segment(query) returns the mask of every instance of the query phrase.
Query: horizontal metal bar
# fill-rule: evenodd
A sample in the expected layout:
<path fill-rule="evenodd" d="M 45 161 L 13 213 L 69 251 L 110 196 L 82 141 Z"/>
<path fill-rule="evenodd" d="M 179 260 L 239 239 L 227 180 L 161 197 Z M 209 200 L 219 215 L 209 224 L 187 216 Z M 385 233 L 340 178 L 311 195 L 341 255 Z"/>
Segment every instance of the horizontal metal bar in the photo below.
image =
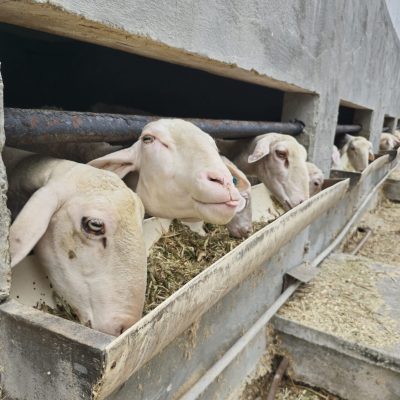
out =
<path fill-rule="evenodd" d="M 6 141 L 8 145 L 44 144 L 50 143 L 85 142 L 121 142 L 137 140 L 143 128 L 148 123 L 161 117 L 154 116 L 76 112 L 70 111 L 32 109 L 4 108 Z M 253 137 L 265 133 L 274 132 L 297 135 L 303 132 L 304 124 L 300 121 L 284 122 L 226 120 L 220 120 L 193 118 L 185 118 L 215 138 L 235 139 Z M 361 131 L 361 125 L 338 125 L 335 133 L 352 133 Z"/>
<path fill-rule="evenodd" d="M 357 133 L 361 131 L 362 127 L 361 125 L 337 125 L 335 134 L 355 133 Z"/>
<path fill-rule="evenodd" d="M 31 109 L 4 108 L 6 140 L 8 145 L 16 145 L 73 142 L 96 142 L 100 141 L 113 142 L 136 141 L 143 128 L 148 123 L 161 117 L 155 116 L 90 113 L 67 111 Z M 228 138 L 233 139 L 251 137 L 270 132 L 279 132 L 294 135 L 300 134 L 305 126 L 301 121 L 289 122 L 272 122 L 254 121 L 220 120 L 189 118 L 185 118 L 215 138 Z"/>

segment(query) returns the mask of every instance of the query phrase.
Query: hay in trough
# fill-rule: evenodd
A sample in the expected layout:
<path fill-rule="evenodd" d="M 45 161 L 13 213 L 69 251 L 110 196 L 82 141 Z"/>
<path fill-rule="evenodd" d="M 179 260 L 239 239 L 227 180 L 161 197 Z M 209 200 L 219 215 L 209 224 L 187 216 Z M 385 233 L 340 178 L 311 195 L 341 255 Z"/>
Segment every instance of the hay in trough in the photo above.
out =
<path fill-rule="evenodd" d="M 147 285 L 144 315 L 161 303 L 176 291 L 209 266 L 230 251 L 245 239 L 232 238 L 224 226 L 208 224 L 204 226 L 207 235 L 203 237 L 193 232 L 186 226 L 175 220 L 170 227 L 150 250 L 147 267 Z M 36 304 L 37 309 L 72 321 L 79 322 L 78 318 L 72 308 L 61 297 L 54 293 L 55 309 L 49 306 L 44 302 Z M 267 222 L 253 222 L 253 232 L 265 227 Z"/>
<path fill-rule="evenodd" d="M 354 257 L 345 257 L 337 259 L 328 259 L 324 261 L 319 275 L 312 281 L 300 287 L 288 303 L 282 307 L 278 314 L 315 329 L 338 336 L 344 339 L 367 346 L 378 347 L 385 347 L 400 340 L 400 325 L 388 315 L 390 311 L 381 296 L 376 285 L 385 278 L 392 281 L 395 274 L 400 279 L 400 271 L 395 267 L 389 266 L 384 270 L 376 270 L 370 267 L 367 259 Z"/>
<path fill-rule="evenodd" d="M 296 383 L 289 379 L 285 379 L 283 386 L 279 390 L 276 395 L 275 400 L 340 400 L 340 398 L 329 393 L 322 389 L 316 388 L 312 388 L 306 385 L 303 385 L 299 383 Z"/>
<path fill-rule="evenodd" d="M 48 313 L 71 321 L 80 322 L 75 312 L 71 306 L 61 297 L 55 292 L 53 292 L 54 301 L 56 305 L 55 308 L 50 307 L 44 302 L 38 303 L 34 308 Z"/>
<path fill-rule="evenodd" d="M 399 244 L 400 240 L 400 204 L 385 199 L 381 203 L 380 207 L 364 215 L 359 225 L 361 227 L 368 227 L 372 229 L 372 234 L 360 251 L 359 254 L 380 262 L 400 265 L 400 248 Z M 343 252 L 350 252 L 362 238 L 364 234 L 357 231 L 349 236 L 343 248 Z"/>
<path fill-rule="evenodd" d="M 148 259 L 147 287 L 144 314 L 148 313 L 197 275 L 234 248 L 245 239 L 239 239 L 231 237 L 225 227 L 216 225 L 208 224 L 204 226 L 207 235 L 203 237 L 193 232 L 186 226 L 175 220 L 171 225 L 169 231 L 162 236 L 152 247 Z M 253 225 L 253 232 L 258 230 L 265 226 L 266 222 L 255 222 Z"/>

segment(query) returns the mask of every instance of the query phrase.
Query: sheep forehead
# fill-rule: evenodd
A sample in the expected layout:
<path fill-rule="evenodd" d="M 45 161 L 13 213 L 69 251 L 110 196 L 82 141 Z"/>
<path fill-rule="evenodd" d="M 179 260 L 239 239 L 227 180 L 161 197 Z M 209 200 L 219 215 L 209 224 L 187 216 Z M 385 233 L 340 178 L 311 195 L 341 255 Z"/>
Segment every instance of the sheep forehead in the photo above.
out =
<path fill-rule="evenodd" d="M 298 158 L 306 160 L 307 156 L 307 154 L 306 149 L 293 138 L 290 138 L 293 140 L 288 140 L 285 138 L 284 140 L 280 140 L 276 142 L 278 144 L 283 143 L 286 148 L 288 152 L 289 159 L 293 160 Z"/>
<path fill-rule="evenodd" d="M 126 185 L 124 183 L 117 175 L 112 172 L 95 168 L 90 166 L 84 165 L 79 165 L 79 167 L 75 168 L 70 177 L 75 184 L 76 188 L 79 192 L 87 192 L 91 193 L 95 192 L 114 191 L 124 189 L 126 189 Z"/>
<path fill-rule="evenodd" d="M 307 163 L 307 168 L 309 172 L 309 174 L 318 174 L 318 175 L 322 174 L 322 172 L 315 164 L 308 162 Z"/>
<path fill-rule="evenodd" d="M 361 137 L 354 137 L 350 142 L 356 146 L 362 147 L 367 146 L 372 146 L 372 143 L 365 138 L 360 136 Z"/>
<path fill-rule="evenodd" d="M 147 132 L 152 132 L 168 138 L 168 139 L 172 141 L 179 147 L 188 144 L 192 146 L 192 143 L 207 145 L 217 149 L 215 142 L 209 135 L 190 122 L 180 119 L 159 119 L 161 120 L 154 121 L 146 125 L 143 130 L 143 135 Z"/>

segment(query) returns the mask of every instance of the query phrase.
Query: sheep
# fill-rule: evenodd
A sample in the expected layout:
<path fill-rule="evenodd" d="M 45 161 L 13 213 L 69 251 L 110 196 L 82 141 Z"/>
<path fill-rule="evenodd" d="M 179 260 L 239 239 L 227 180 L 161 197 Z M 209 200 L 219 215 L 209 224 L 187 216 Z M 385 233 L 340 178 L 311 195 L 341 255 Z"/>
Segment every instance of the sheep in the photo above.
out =
<path fill-rule="evenodd" d="M 332 151 L 331 162 L 332 162 L 331 167 L 333 169 L 340 170 L 341 168 L 341 156 L 337 146 L 333 145 Z"/>
<path fill-rule="evenodd" d="M 232 174 L 235 185 L 239 191 L 241 196 L 244 200 L 242 206 L 237 208 L 235 215 L 231 221 L 225 226 L 233 237 L 239 238 L 246 237 L 251 233 L 252 229 L 251 187 L 250 183 L 242 171 L 241 171 L 229 160 L 222 155 L 221 158 Z M 206 236 L 206 233 L 203 228 L 203 221 L 199 221 L 197 222 L 183 222 L 183 224 L 189 227 L 194 232 L 195 232 L 201 236 Z"/>
<path fill-rule="evenodd" d="M 400 146 L 400 138 L 399 138 L 392 134 L 383 132 L 381 134 L 379 148 L 380 151 L 388 151 L 396 149 Z"/>
<path fill-rule="evenodd" d="M 230 159 L 247 175 L 257 177 L 277 199 L 282 205 L 287 210 L 294 207 L 309 198 L 309 181 L 306 163 L 307 153 L 304 147 L 289 135 L 274 133 L 268 133 L 251 139 L 237 141 L 219 140 L 217 142 L 221 152 Z"/>
<path fill-rule="evenodd" d="M 346 171 L 355 172 L 361 172 L 368 166 L 368 162 L 374 160 L 374 154 L 372 148 L 372 143 L 365 138 L 360 136 L 354 136 L 346 134 L 345 136 L 346 144 L 342 147 L 340 151 L 341 155 L 341 169 Z"/>
<path fill-rule="evenodd" d="M 318 193 L 322 190 L 322 186 L 324 181 L 324 175 L 322 171 L 314 164 L 310 162 L 307 162 L 307 167 L 309 178 L 309 188 L 310 196 L 312 196 Z"/>
<path fill-rule="evenodd" d="M 175 218 L 188 222 L 194 222 L 203 221 L 223 225 L 227 224 L 234 216 L 238 208 L 242 208 L 245 201 L 234 184 L 232 174 L 219 155 L 215 142 L 210 136 L 191 123 L 180 119 L 162 119 L 148 123 L 144 128 L 138 141 L 130 147 L 93 160 L 89 164 L 95 167 L 109 170 L 125 178 L 125 183 L 139 195 L 143 202 L 146 212 L 153 216 L 171 219 Z"/>
<path fill-rule="evenodd" d="M 33 250 L 44 267 L 57 293 L 65 299 L 77 313 L 80 322 L 102 332 L 117 336 L 141 318 L 144 303 L 146 283 L 146 253 L 142 225 L 144 209 L 139 197 L 128 188 L 117 175 L 83 164 L 34 154 L 6 147 L 2 153 L 9 179 L 8 202 L 15 218 L 11 226 L 9 239 L 12 268 Z"/>
<path fill-rule="evenodd" d="M 223 156 L 221 158 L 228 167 L 232 174 L 235 181 L 236 186 L 240 193 L 241 197 L 246 200 L 241 209 L 237 209 L 234 217 L 226 226 L 231 235 L 238 238 L 246 237 L 252 232 L 252 216 L 251 193 L 251 185 L 245 174 L 234 165 L 230 160 Z"/>

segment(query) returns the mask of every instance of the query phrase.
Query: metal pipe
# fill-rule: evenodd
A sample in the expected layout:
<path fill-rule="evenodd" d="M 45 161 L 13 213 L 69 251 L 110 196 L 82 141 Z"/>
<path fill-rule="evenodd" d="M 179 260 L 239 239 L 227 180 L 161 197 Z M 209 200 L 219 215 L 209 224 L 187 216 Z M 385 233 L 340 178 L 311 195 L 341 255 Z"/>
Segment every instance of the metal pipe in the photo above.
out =
<path fill-rule="evenodd" d="M 6 140 L 8 145 L 44 144 L 49 143 L 84 142 L 121 142 L 137 140 L 143 128 L 148 123 L 161 117 L 155 116 L 95 113 L 68 111 L 33 109 L 4 108 Z M 285 122 L 226 120 L 191 118 L 185 118 L 215 138 L 226 138 L 230 139 L 247 138 L 270 132 L 274 132 L 297 135 L 303 132 L 304 125 L 301 121 Z M 335 133 L 352 133 L 361 131 L 361 125 L 338 125 Z"/>
<path fill-rule="evenodd" d="M 289 365 L 289 360 L 287 357 L 283 357 L 275 374 L 272 382 L 270 388 L 268 395 L 266 400 L 275 400 L 276 396 L 276 393 L 279 387 L 281 381 L 285 373 L 285 372 Z"/>
<path fill-rule="evenodd" d="M 211 384 L 231 363 L 255 337 L 297 289 L 301 284 L 300 280 L 288 286 L 285 290 L 270 307 L 256 322 L 210 369 L 179 399 L 182 400 L 190 400 L 198 398 Z M 339 245 L 354 223 L 358 219 L 372 197 L 382 185 L 394 169 L 394 167 L 380 180 L 374 188 L 366 197 L 351 218 L 346 224 L 330 245 L 326 248 L 310 263 L 310 267 L 316 267 Z"/>
<path fill-rule="evenodd" d="M 361 131 L 362 127 L 361 125 L 337 125 L 335 134 L 355 133 L 357 133 Z"/>
<path fill-rule="evenodd" d="M 148 123 L 161 117 L 155 116 L 89 113 L 81 112 L 52 110 L 30 109 L 4 108 L 6 141 L 8 145 L 16 145 L 77 142 L 96 142 L 100 141 L 113 142 L 136 141 L 143 128 Z M 269 132 L 278 132 L 294 135 L 300 134 L 304 130 L 304 125 L 301 121 L 287 122 L 243 121 L 235 120 L 221 120 L 190 118 L 185 118 L 215 138 L 228 138 L 233 139 L 250 137 Z"/>
<path fill-rule="evenodd" d="M 371 228 L 367 227 L 368 228 L 359 228 L 357 229 L 361 232 L 365 232 L 366 233 L 365 235 L 359 242 L 356 246 L 351 252 L 350 254 L 355 255 L 359 252 L 366 242 L 372 233 L 372 232 Z"/>

